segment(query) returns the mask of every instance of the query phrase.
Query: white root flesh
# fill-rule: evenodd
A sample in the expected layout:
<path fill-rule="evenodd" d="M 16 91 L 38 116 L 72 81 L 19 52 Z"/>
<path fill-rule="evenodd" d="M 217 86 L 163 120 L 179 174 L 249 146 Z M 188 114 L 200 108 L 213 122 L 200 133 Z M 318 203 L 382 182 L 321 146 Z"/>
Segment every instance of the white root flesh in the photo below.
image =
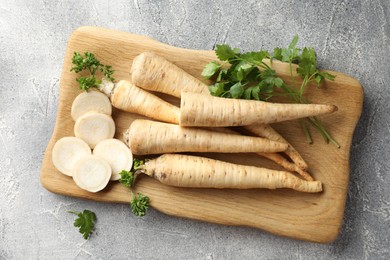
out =
<path fill-rule="evenodd" d="M 81 116 L 90 111 L 94 111 L 108 115 L 112 115 L 112 106 L 110 101 L 108 97 L 104 94 L 98 91 L 91 91 L 89 92 L 84 92 L 78 95 L 75 99 L 72 104 L 71 111 L 71 115 L 74 121 L 75 121 Z"/>
<path fill-rule="evenodd" d="M 73 170 L 73 179 L 77 185 L 81 188 L 90 192 L 96 192 L 100 191 L 106 187 L 110 179 L 111 175 L 111 168 L 109 164 L 103 159 L 97 156 L 93 155 L 89 155 L 82 158 L 77 162 Z"/>
<path fill-rule="evenodd" d="M 86 156 L 91 155 L 91 150 L 87 143 L 80 139 L 76 137 L 63 137 L 55 143 L 52 152 L 52 161 L 55 167 L 62 173 L 68 176 L 72 176 L 72 171 L 75 165 L 79 159 Z"/>
<path fill-rule="evenodd" d="M 114 181 L 120 179 L 120 172 L 123 170 L 131 170 L 133 161 L 133 156 L 129 148 L 121 141 L 117 139 L 106 139 L 97 144 L 92 153 L 97 156 L 102 158 L 108 162 L 112 170 L 112 175 L 110 180 Z"/>
<path fill-rule="evenodd" d="M 78 137 L 82 139 L 93 149 L 97 144 L 103 140 L 113 138 L 115 133 L 115 125 L 114 121 L 111 116 L 104 114 L 96 112 L 89 112 L 78 118 L 74 127 L 74 132 L 76 137 Z"/>

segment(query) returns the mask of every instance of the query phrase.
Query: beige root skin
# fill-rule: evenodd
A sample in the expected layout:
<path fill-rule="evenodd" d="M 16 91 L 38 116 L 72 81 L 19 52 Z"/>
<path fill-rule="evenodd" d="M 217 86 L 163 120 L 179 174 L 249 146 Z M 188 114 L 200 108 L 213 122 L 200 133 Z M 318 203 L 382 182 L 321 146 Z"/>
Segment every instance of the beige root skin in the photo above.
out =
<path fill-rule="evenodd" d="M 130 73 L 132 82 L 141 88 L 152 91 L 168 94 L 180 98 L 182 89 L 198 93 L 208 94 L 209 92 L 207 87 L 200 81 L 164 58 L 150 52 L 144 52 L 137 56 L 133 61 Z"/>
<path fill-rule="evenodd" d="M 257 124 L 253 125 L 245 126 L 243 128 L 256 135 L 257 136 L 259 136 L 270 139 L 270 140 L 277 141 L 289 144 L 289 146 L 286 151 L 284 151 L 285 154 L 290 157 L 293 162 L 302 170 L 306 170 L 308 167 L 307 163 L 304 160 L 296 149 L 285 139 L 276 131 L 269 125 L 265 124 Z"/>
<path fill-rule="evenodd" d="M 275 162 L 277 164 L 281 166 L 287 170 L 298 173 L 302 178 L 308 181 L 312 181 L 314 180 L 312 176 L 307 172 L 299 167 L 295 164 L 290 162 L 284 158 L 284 157 L 277 153 L 257 153 L 257 154 Z"/>
<path fill-rule="evenodd" d="M 162 183 L 167 185 L 179 187 L 202 188 L 213 188 L 222 189 L 226 188 L 239 189 L 267 188 L 268 189 L 287 188 L 302 192 L 308 192 L 313 193 L 322 191 L 322 185 L 320 181 L 306 181 L 299 178 L 288 172 L 272 170 L 258 167 L 241 165 L 200 157 L 176 154 L 165 154 L 155 159 L 146 162 L 143 169 L 146 174 L 158 180 Z"/>
<path fill-rule="evenodd" d="M 113 93 L 111 95 L 111 102 L 113 106 L 121 110 L 146 116 L 153 119 L 160 120 L 166 122 L 178 124 L 180 109 L 177 107 L 144 90 L 139 88 L 133 84 L 124 80 L 122 80 L 116 83 Z"/>
<path fill-rule="evenodd" d="M 181 98 L 180 115 L 180 126 L 202 126 L 215 127 L 238 126 L 243 126 L 261 123 L 272 123 L 319 115 L 331 113 L 337 110 L 337 106 L 331 105 L 307 104 L 284 104 L 264 102 L 255 100 L 245 100 L 224 98 L 204 95 L 196 93 L 182 92 Z"/>
<path fill-rule="evenodd" d="M 288 145 L 284 143 L 272 141 L 268 139 L 258 137 L 244 136 L 234 134 L 218 132 L 199 128 L 184 128 L 177 125 L 139 119 L 132 122 L 128 132 L 128 144 L 133 153 L 140 155 L 185 152 L 207 152 L 230 153 L 272 152 L 280 152 L 287 149 Z"/>
<path fill-rule="evenodd" d="M 298 173 L 302 178 L 309 181 L 313 181 L 314 180 L 312 176 L 307 172 L 299 167 L 295 164 L 290 162 L 287 160 L 281 155 L 277 153 L 257 153 L 257 154 L 270 160 L 274 162 L 289 171 Z M 232 134 L 240 135 L 241 134 L 237 132 L 228 128 L 208 128 L 215 131 Z M 262 126 L 267 127 L 272 129 L 276 134 L 280 136 L 279 134 L 268 125 L 259 125 Z M 289 145 L 287 149 L 284 153 L 290 148 L 290 145 L 287 141 L 283 142 Z M 275 136 L 270 136 L 275 138 L 274 140 L 278 139 Z M 278 141 L 283 141 L 279 138 Z M 271 140 L 273 139 L 268 138 Z"/>

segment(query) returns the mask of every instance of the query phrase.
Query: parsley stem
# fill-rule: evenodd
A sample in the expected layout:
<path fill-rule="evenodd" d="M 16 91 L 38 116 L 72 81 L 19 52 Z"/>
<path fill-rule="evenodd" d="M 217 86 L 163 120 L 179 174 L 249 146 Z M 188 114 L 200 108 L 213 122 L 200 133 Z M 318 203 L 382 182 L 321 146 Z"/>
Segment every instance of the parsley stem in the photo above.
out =
<path fill-rule="evenodd" d="M 71 213 L 77 215 L 80 213 L 73 210 L 69 210 L 66 212 Z"/>
<path fill-rule="evenodd" d="M 311 134 L 309 129 L 306 123 L 303 119 L 300 119 L 299 122 L 302 128 L 305 135 L 306 139 L 309 144 L 312 144 L 313 142 Z"/>
<path fill-rule="evenodd" d="M 329 141 L 333 144 L 338 148 L 340 148 L 340 145 L 338 143 L 330 134 L 325 128 L 322 123 L 317 117 L 313 117 L 313 119 L 316 124 L 322 131 L 327 138 L 329 143 Z"/>
<path fill-rule="evenodd" d="M 311 118 L 307 118 L 307 119 L 317 130 L 322 136 L 323 137 L 325 142 L 328 143 L 329 143 L 329 139 L 327 135 L 326 134 L 326 130 L 321 126 L 323 125 L 319 124 L 316 122 Z"/>
<path fill-rule="evenodd" d="M 292 61 L 290 61 L 289 64 L 290 74 L 293 85 L 296 87 L 297 85 L 295 78 L 293 75 L 292 66 Z"/>

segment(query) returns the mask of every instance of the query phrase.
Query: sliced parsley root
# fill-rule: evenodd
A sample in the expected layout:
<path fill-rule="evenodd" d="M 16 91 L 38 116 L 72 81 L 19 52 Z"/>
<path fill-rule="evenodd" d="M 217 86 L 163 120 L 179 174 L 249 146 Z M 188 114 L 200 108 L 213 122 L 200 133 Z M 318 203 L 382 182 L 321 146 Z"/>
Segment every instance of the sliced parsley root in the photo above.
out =
<path fill-rule="evenodd" d="M 141 193 L 134 194 L 133 189 L 135 182 L 135 180 L 137 176 L 140 172 L 141 166 L 145 163 L 141 160 L 139 160 L 135 158 L 133 161 L 133 166 L 131 170 L 131 171 L 124 170 L 120 172 L 120 177 L 119 182 L 130 189 L 131 195 L 131 199 L 130 203 L 131 209 L 133 214 L 137 216 L 143 216 L 147 213 L 146 212 L 149 207 L 149 203 L 150 199 L 146 196 Z"/>
<path fill-rule="evenodd" d="M 88 155 L 90 156 L 85 156 L 79 159 L 75 165 L 72 172 L 72 176 L 77 186 L 81 188 L 90 192 L 97 192 L 103 190 L 107 185 L 111 177 L 112 173 L 111 167 L 108 162 L 101 158 L 95 155 Z"/>
<path fill-rule="evenodd" d="M 287 48 L 275 48 L 272 56 L 268 51 L 262 50 L 255 52 L 240 53 L 237 48 L 232 48 L 226 44 L 217 46 L 215 50 L 216 55 L 221 62 L 213 61 L 206 65 L 202 73 L 206 79 L 213 79 L 214 83 L 209 88 L 211 95 L 230 98 L 251 99 L 267 101 L 272 97 L 282 95 L 274 89 L 280 89 L 288 99 L 295 103 L 311 103 L 303 97 L 306 89 L 312 83 L 316 83 L 319 88 L 325 79 L 333 80 L 335 76 L 317 69 L 317 61 L 316 54 L 313 48 L 306 47 L 302 49 L 297 48 L 298 36 L 295 36 L 290 44 Z M 313 143 L 308 125 L 312 125 L 323 137 L 326 142 L 331 142 L 339 147 L 338 143 L 332 137 L 318 119 L 314 117 L 299 120 L 309 143 Z M 280 78 L 272 67 L 272 60 L 278 60 L 289 63 L 290 69 L 291 85 L 289 85 Z M 294 75 L 293 63 L 298 65 L 295 71 L 298 76 L 302 78 L 302 83 L 298 85 Z M 269 66 L 265 59 L 270 59 L 271 63 Z"/>
<path fill-rule="evenodd" d="M 74 100 L 72 104 L 71 111 L 71 116 L 75 122 L 79 117 L 88 112 L 93 111 L 105 114 L 111 116 L 112 112 L 112 106 L 110 101 L 107 96 L 102 93 L 98 91 L 90 91 L 88 92 L 84 92 L 78 95 Z"/>
<path fill-rule="evenodd" d="M 97 144 L 103 140 L 113 138 L 115 133 L 115 123 L 111 116 L 93 111 L 90 111 L 79 117 L 76 122 L 74 126 L 74 133 L 76 137 L 80 138 L 86 142 L 93 150 Z"/>
<path fill-rule="evenodd" d="M 133 156 L 131 150 L 121 141 L 117 139 L 105 139 L 97 144 L 93 150 L 93 154 L 102 158 L 108 162 L 112 170 L 112 174 L 110 180 L 113 181 L 120 179 L 120 173 L 123 169 L 130 170 L 132 167 L 133 160 Z"/>
<path fill-rule="evenodd" d="M 73 176 L 73 170 L 75 166 L 79 159 L 86 156 L 91 155 L 91 150 L 87 143 L 81 139 L 76 137 L 63 137 L 55 143 L 52 152 L 52 161 L 54 166 L 63 174 L 69 176 Z"/>

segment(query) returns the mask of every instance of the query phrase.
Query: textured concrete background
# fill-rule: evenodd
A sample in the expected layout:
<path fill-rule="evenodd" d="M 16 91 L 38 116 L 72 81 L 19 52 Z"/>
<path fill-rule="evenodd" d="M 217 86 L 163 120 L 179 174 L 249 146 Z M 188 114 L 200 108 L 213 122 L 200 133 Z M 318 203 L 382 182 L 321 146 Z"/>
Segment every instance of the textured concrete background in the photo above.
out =
<path fill-rule="evenodd" d="M 121 1 L 2 1 L 0 3 L 0 235 L 0 259 L 123 259 L 127 258 L 182 259 L 390 259 L 389 247 L 390 219 L 390 152 L 390 126 L 389 103 L 390 61 L 389 48 L 390 26 L 390 1 L 281 1 L 253 0 L 238 4 L 234 0 L 216 1 L 147 1 L 143 0 Z M 56 116 L 61 68 L 67 40 L 72 31 L 83 25 L 101 26 L 146 35 L 169 44 L 186 48 L 211 49 L 217 43 L 228 43 L 246 50 L 255 50 L 260 47 L 271 49 L 275 46 L 286 46 L 295 34 L 300 34 L 301 45 L 311 45 L 318 51 L 320 67 L 346 73 L 359 79 L 365 90 L 364 110 L 354 138 L 351 155 L 351 179 L 344 220 L 340 236 L 334 243 L 327 245 L 315 244 L 282 238 L 254 229 L 222 226 L 175 218 L 150 210 L 145 218 L 136 218 L 130 213 L 127 205 L 103 204 L 56 195 L 48 192 L 39 184 L 39 174 L 44 151 L 52 133 Z M 72 225 L 74 217 L 65 210 L 92 209 L 98 216 L 97 231 L 89 241 L 85 241 Z"/>

